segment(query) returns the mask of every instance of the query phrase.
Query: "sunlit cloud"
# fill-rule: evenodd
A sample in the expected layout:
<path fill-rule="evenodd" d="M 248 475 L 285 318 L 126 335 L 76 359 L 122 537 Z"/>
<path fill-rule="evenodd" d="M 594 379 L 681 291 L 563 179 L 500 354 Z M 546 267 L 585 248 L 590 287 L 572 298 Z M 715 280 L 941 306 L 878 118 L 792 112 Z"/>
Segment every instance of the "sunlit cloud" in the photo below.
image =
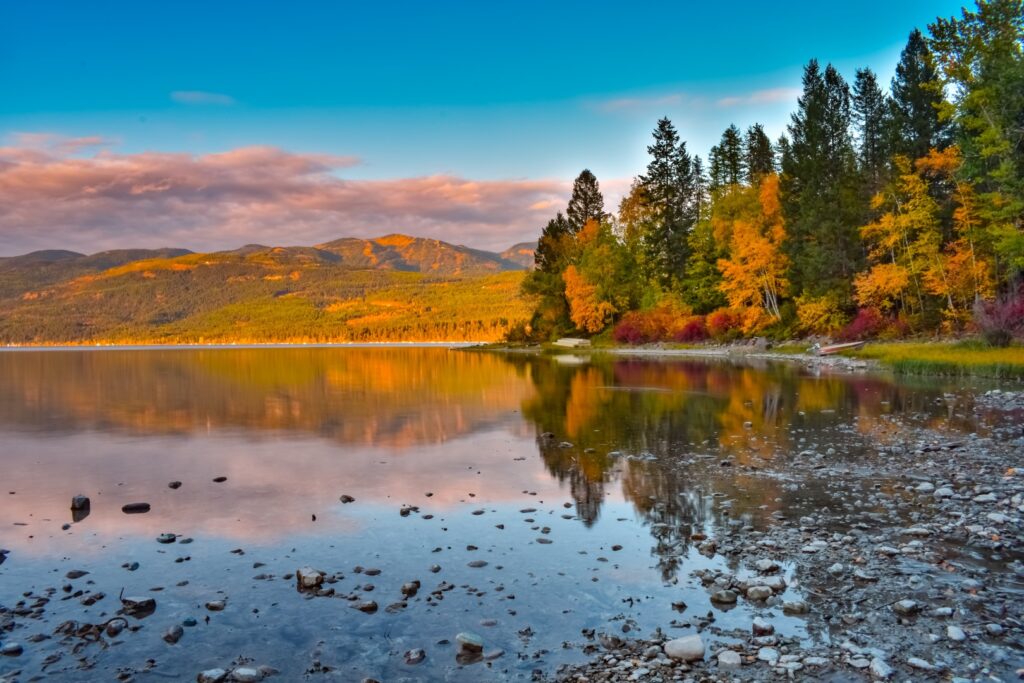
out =
<path fill-rule="evenodd" d="M 170 95 L 171 99 L 176 102 L 181 104 L 196 105 L 213 105 L 226 106 L 235 104 L 236 100 L 232 97 L 228 95 L 220 93 L 203 91 L 173 91 Z"/>
<path fill-rule="evenodd" d="M 122 154 L 105 149 L 88 156 L 71 156 L 76 143 L 37 144 L 43 137 L 14 139 L 35 144 L 0 147 L 0 254 L 10 255 L 35 249 L 62 248 L 90 252 L 108 248 L 178 246 L 198 250 L 230 249 L 253 241 L 275 245 L 315 244 L 343 236 L 370 237 L 401 232 L 484 248 L 502 249 L 513 243 L 535 238 L 555 207 L 565 205 L 571 184 L 561 180 L 474 180 L 448 175 L 372 180 L 345 179 L 339 174 L 360 161 L 354 157 L 290 152 L 276 147 L 246 147 L 205 155 L 153 152 Z"/>
<path fill-rule="evenodd" d="M 29 150 L 36 150 L 62 156 L 72 155 L 99 147 L 106 147 L 115 144 L 114 140 L 98 136 L 69 137 L 49 132 L 13 132 L 8 137 L 13 146 Z"/>
<path fill-rule="evenodd" d="M 783 88 L 757 90 L 747 94 L 725 97 L 717 100 L 715 104 L 721 107 L 730 107 L 750 105 L 759 105 L 793 101 L 801 94 L 801 90 L 797 88 Z"/>

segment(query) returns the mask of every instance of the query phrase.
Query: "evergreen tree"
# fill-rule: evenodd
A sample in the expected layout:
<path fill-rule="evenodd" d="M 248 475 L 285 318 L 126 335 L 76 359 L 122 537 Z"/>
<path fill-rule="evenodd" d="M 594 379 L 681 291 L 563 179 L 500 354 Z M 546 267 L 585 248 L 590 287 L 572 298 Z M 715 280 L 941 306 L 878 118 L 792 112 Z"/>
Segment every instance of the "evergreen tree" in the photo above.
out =
<path fill-rule="evenodd" d="M 788 128 L 791 142 L 783 157 L 782 191 L 788 235 L 785 247 L 791 262 L 790 279 L 797 291 L 809 297 L 834 296 L 844 304 L 850 303 L 850 282 L 863 260 L 862 246 L 859 241 L 858 223 L 864 212 L 857 179 L 855 154 L 849 132 L 851 115 L 849 87 L 833 66 L 828 65 L 823 74 L 815 59 L 804 68 L 803 93 Z"/>
<path fill-rule="evenodd" d="M 763 176 L 775 172 L 775 163 L 774 152 L 770 141 L 760 123 L 756 123 L 747 129 L 744 148 L 744 163 L 746 171 L 746 182 L 750 185 L 756 185 Z"/>
<path fill-rule="evenodd" d="M 597 179 L 589 169 L 584 169 L 574 181 L 572 193 L 566 212 L 566 218 L 573 233 L 578 233 L 590 218 L 599 222 L 605 218 L 603 197 L 601 193 Z"/>
<path fill-rule="evenodd" d="M 901 54 L 891 86 L 892 98 L 892 133 L 893 151 L 915 159 L 925 156 L 930 148 L 941 148 L 948 144 L 946 126 L 940 119 L 940 110 L 943 100 L 942 86 L 934 64 L 934 58 L 921 32 L 915 28 Z"/>
<path fill-rule="evenodd" d="M 732 123 L 723 133 L 720 143 L 717 147 L 723 183 L 730 185 L 736 185 L 741 183 L 744 177 L 744 157 L 743 142 L 740 130 Z"/>
<path fill-rule="evenodd" d="M 865 181 L 865 189 L 869 196 L 880 190 L 885 180 L 886 172 L 892 154 L 887 133 L 889 126 L 888 116 L 892 106 L 879 86 L 876 75 L 869 69 L 857 69 L 853 92 L 853 118 L 857 132 L 858 158 L 860 169 Z"/>
<path fill-rule="evenodd" d="M 535 252 L 535 269 L 542 272 L 551 273 L 558 273 L 565 267 L 567 259 L 567 243 L 574 231 L 570 223 L 560 211 L 555 218 L 550 220 L 543 230 Z"/>
<path fill-rule="evenodd" d="M 666 290 L 674 289 L 683 273 L 688 253 L 687 236 L 696 221 L 695 185 L 693 171 L 693 162 L 670 120 L 665 118 L 659 120 L 653 135 L 654 143 L 647 148 L 652 158 L 641 181 L 650 205 L 655 210 L 656 220 L 650 232 L 642 237 L 644 255 L 643 261 L 648 271 L 648 276 Z"/>
<path fill-rule="evenodd" d="M 707 178 L 704 171 L 703 162 L 699 155 L 694 155 L 692 162 L 693 191 L 694 201 L 694 211 L 696 220 L 701 220 L 709 214 L 711 205 L 711 201 Z"/>

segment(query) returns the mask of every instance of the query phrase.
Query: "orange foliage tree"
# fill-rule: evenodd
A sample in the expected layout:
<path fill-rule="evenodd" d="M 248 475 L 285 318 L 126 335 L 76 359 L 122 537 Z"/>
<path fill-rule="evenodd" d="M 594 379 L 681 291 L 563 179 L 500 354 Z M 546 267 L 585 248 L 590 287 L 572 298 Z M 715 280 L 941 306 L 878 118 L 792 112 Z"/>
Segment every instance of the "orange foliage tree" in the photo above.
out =
<path fill-rule="evenodd" d="M 788 260 L 782 251 L 785 230 L 779 195 L 779 178 L 775 173 L 764 176 L 759 187 L 744 188 L 741 192 L 747 195 L 744 209 L 732 220 L 729 232 L 729 254 L 717 263 L 723 277 L 720 287 L 732 308 L 763 310 L 763 314 L 752 311 L 743 317 L 748 321 L 744 328 L 756 328 L 764 325 L 764 314 L 775 320 L 781 319 L 779 299 L 787 293 L 788 282 L 785 276 Z M 744 329 L 749 332 L 755 329 Z"/>

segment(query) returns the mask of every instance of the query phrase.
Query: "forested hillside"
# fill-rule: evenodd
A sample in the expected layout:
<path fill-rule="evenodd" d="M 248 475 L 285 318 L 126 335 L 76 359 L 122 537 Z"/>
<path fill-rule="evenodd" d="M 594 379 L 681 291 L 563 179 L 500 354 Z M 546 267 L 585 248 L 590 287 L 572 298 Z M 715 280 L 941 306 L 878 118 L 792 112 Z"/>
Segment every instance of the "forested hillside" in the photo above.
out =
<path fill-rule="evenodd" d="M 669 118 L 658 120 L 648 152 L 651 161 L 614 212 L 606 212 L 597 179 L 588 169 L 577 177 L 568 207 L 544 227 L 536 254 L 537 269 L 523 283 L 536 306 L 530 322 L 511 337 L 545 339 L 571 333 L 606 334 L 621 342 L 727 340 L 742 336 L 826 335 L 849 339 L 979 331 L 996 345 L 1024 332 L 1024 305 L 1019 292 L 1024 251 L 1024 17 L 1020 0 L 988 0 L 954 18 L 938 18 L 923 31 L 911 31 L 888 89 L 867 66 L 845 76 L 832 65 L 811 60 L 804 69 L 801 94 L 786 131 L 773 141 L 759 123 L 729 124 L 705 160 L 694 154 Z"/>
<path fill-rule="evenodd" d="M 0 341 L 7 344 L 54 343 L 193 343 L 497 340 L 530 313 L 518 290 L 524 274 L 519 266 L 495 254 L 430 240 L 394 235 L 376 240 L 340 240 L 313 247 L 272 248 L 253 244 L 234 251 L 201 254 L 178 250 L 109 252 L 88 256 L 67 252 L 43 252 L 0 260 Z"/>

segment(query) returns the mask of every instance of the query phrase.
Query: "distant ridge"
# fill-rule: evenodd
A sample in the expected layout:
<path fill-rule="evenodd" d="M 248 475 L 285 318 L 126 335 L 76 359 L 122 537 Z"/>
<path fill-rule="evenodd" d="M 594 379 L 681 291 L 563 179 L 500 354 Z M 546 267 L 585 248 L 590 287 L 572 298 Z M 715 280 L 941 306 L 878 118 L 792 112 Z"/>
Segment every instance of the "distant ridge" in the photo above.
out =
<path fill-rule="evenodd" d="M 525 270 L 532 267 L 532 244 L 524 243 L 498 253 L 426 238 L 391 233 L 374 239 L 342 238 L 312 246 L 273 246 L 250 244 L 232 250 L 204 253 L 172 248 L 111 250 L 88 255 L 66 250 L 46 250 L 0 259 L 0 344 L 137 342 L 340 341 L 455 341 L 500 339 L 513 325 L 525 323 L 530 309 L 518 290 Z"/>

